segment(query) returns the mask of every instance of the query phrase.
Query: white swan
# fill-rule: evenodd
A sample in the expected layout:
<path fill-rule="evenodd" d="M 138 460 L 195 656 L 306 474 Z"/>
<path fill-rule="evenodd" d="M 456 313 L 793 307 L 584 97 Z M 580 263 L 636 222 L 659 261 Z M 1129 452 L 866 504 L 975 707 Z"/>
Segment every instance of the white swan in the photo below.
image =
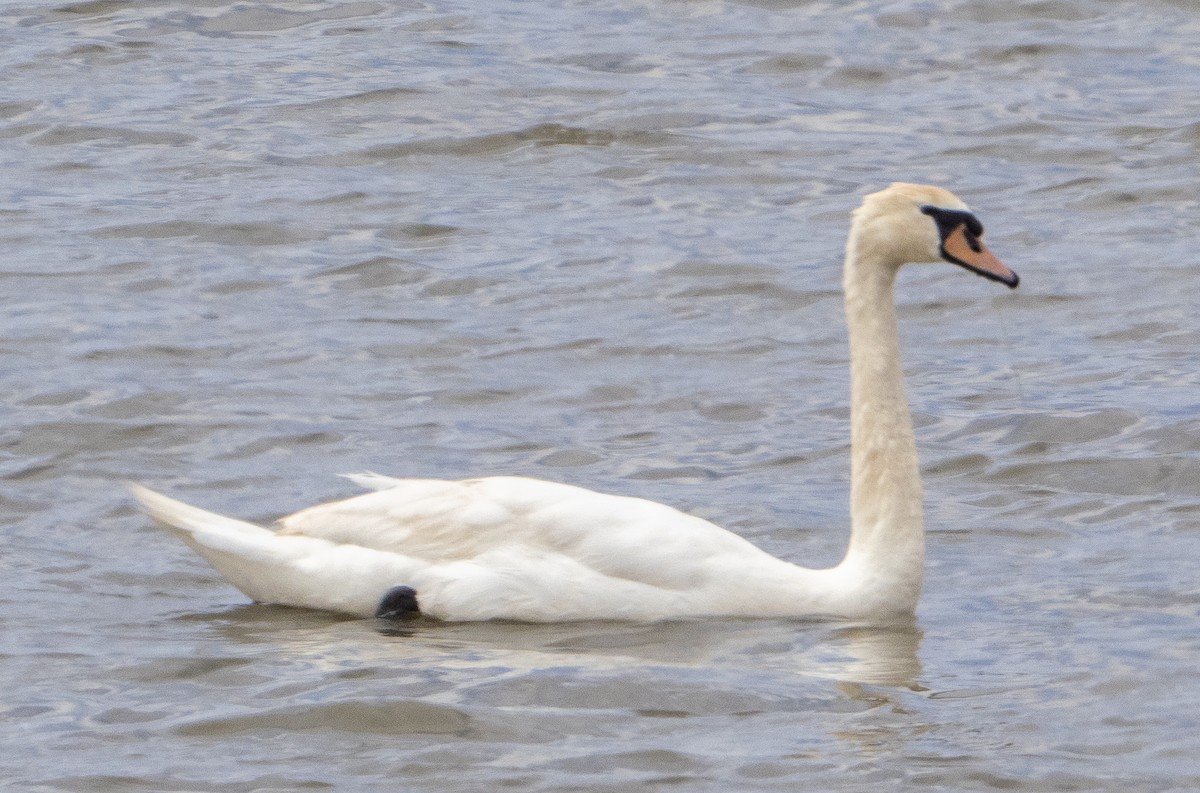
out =
<path fill-rule="evenodd" d="M 913 614 L 922 585 L 924 562 L 921 485 L 911 421 L 904 395 L 893 294 L 895 275 L 903 263 L 946 260 L 1015 288 L 1019 278 L 981 245 L 982 225 L 959 198 L 940 188 L 900 183 L 866 197 L 854 214 L 846 249 L 844 285 L 851 358 L 852 524 L 848 550 L 841 564 L 829 569 L 808 569 L 774 558 L 743 539 L 704 520 L 657 503 L 528 478 L 492 477 L 461 481 L 407 480 L 368 475 L 350 477 L 375 492 L 307 509 L 282 519 L 277 531 L 207 512 L 134 485 L 134 493 L 153 518 L 169 527 L 240 590 L 255 601 L 334 611 L 364 617 L 420 613 L 448 621 L 507 619 L 536 622 L 596 619 L 647 620 L 702 616 L 843 618 L 876 621 Z"/>

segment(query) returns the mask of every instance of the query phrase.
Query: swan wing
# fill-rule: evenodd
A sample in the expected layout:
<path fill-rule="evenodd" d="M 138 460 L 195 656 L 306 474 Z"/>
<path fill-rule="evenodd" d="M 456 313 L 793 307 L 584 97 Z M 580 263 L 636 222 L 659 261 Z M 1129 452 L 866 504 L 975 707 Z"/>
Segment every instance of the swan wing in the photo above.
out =
<path fill-rule="evenodd" d="M 662 504 L 638 498 L 604 494 L 573 486 L 523 477 L 492 477 L 457 481 L 391 478 L 389 487 L 341 501 L 315 506 L 281 519 L 279 534 L 310 537 L 400 554 L 440 566 L 457 562 L 487 563 L 508 568 L 528 567 L 531 572 L 583 568 L 605 576 L 677 590 L 698 587 L 711 573 L 714 565 L 727 566 L 738 558 L 747 561 L 771 558 L 743 539 L 707 521 Z M 376 476 L 366 483 L 378 487 L 385 478 Z"/>

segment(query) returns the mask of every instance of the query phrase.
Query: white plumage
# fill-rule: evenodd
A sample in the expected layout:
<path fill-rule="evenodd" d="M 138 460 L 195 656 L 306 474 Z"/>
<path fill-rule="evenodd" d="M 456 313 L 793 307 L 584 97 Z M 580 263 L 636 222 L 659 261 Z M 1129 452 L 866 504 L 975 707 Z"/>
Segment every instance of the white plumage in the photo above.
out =
<path fill-rule="evenodd" d="M 457 481 L 393 479 L 369 473 L 350 477 L 373 493 L 313 507 L 283 518 L 276 531 L 211 513 L 134 485 L 134 493 L 152 517 L 171 529 L 252 600 L 371 616 L 387 591 L 398 584 L 415 589 L 422 613 L 445 620 L 509 619 L 539 622 L 596 619 L 649 620 L 696 616 L 823 617 L 880 620 L 913 612 L 921 587 L 924 557 L 920 483 L 910 420 L 903 393 L 892 291 L 896 270 L 906 262 L 947 259 L 1015 287 L 1016 277 L 985 250 L 963 202 L 939 188 L 899 184 L 867 197 L 855 216 L 847 246 L 845 285 L 851 340 L 852 400 L 852 536 L 846 556 L 837 567 L 816 571 L 779 560 L 714 524 L 655 502 L 522 477 L 494 477 Z"/>

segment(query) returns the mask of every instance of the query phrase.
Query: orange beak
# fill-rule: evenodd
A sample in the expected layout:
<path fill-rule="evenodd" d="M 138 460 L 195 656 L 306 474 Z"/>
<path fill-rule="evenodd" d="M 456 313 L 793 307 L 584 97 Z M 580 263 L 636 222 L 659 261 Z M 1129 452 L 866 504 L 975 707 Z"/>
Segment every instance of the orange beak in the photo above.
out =
<path fill-rule="evenodd" d="M 968 236 L 964 225 L 959 225 L 943 238 L 941 249 L 944 256 L 951 262 L 958 264 L 983 276 L 1003 283 L 1014 289 L 1019 283 L 1019 276 L 1007 267 L 986 248 L 978 238 Z"/>

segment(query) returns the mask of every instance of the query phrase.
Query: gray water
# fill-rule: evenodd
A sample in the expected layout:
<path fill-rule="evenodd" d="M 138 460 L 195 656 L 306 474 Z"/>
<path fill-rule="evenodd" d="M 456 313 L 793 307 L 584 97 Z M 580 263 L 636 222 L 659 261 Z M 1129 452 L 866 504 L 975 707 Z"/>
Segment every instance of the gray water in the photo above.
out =
<path fill-rule="evenodd" d="M 0 780 L 16 791 L 974 790 L 1163 791 L 1200 789 L 1200 409 L 1200 271 L 1196 266 L 1200 130 L 1200 5 L 1192 2 L 846 2 L 667 0 L 652 2 L 307 2 L 97 0 L 0 6 L 0 369 L 7 408 L 0 432 Z M 988 227 L 989 247 L 1024 277 L 1015 294 L 950 267 L 911 268 L 899 284 L 904 354 L 926 485 L 930 572 L 915 624 L 891 630 L 783 621 L 696 620 L 664 625 L 408 624 L 403 628 L 251 603 L 136 511 L 122 485 L 133 479 L 214 509 L 260 521 L 355 491 L 340 471 L 443 477 L 512 472 L 657 499 L 711 519 L 781 556 L 815 566 L 838 560 L 848 531 L 847 369 L 838 273 L 848 214 L 862 195 L 895 180 L 941 183 L 968 199 Z"/>

